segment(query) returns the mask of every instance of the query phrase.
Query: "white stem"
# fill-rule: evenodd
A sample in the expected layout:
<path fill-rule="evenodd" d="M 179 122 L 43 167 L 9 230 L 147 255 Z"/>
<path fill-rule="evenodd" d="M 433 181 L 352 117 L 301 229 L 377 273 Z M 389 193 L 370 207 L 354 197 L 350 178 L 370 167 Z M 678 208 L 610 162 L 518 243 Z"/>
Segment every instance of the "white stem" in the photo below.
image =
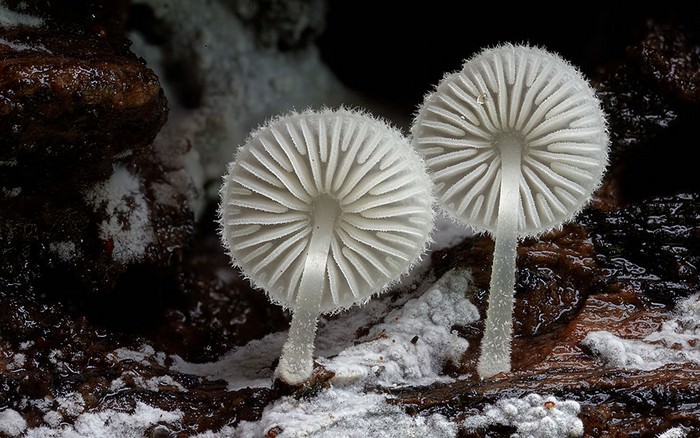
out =
<path fill-rule="evenodd" d="M 326 271 L 326 267 L 336 216 L 337 203 L 329 198 L 321 198 L 315 205 L 311 224 L 313 228 L 298 293 L 295 302 L 288 337 L 283 347 L 276 373 L 278 378 L 291 385 L 298 385 L 307 380 L 311 376 L 313 369 L 313 354 L 318 315 L 320 311 L 322 292 Z"/>
<path fill-rule="evenodd" d="M 481 352 L 477 366 L 477 372 L 481 378 L 487 378 L 502 372 L 509 372 L 511 368 L 511 348 L 513 323 L 512 319 L 514 296 L 517 244 L 517 236 L 522 147 L 517 141 L 512 140 L 500 145 L 502 170 L 502 175 L 498 216 L 496 229 L 489 297 L 484 334 L 481 344 Z"/>

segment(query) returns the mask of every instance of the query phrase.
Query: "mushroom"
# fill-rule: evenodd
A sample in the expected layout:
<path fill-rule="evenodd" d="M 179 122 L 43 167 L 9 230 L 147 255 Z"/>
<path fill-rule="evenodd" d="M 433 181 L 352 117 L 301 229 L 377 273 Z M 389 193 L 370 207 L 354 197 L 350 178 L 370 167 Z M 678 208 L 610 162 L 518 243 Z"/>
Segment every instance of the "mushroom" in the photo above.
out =
<path fill-rule="evenodd" d="M 426 160 L 441 207 L 457 221 L 473 227 L 476 231 L 490 233 L 495 240 L 486 323 L 477 370 L 481 378 L 510 371 L 510 364 L 517 242 L 519 238 L 534 236 L 560 226 L 573 218 L 588 201 L 601 182 L 607 163 L 609 141 L 605 116 L 593 89 L 579 70 L 556 54 L 534 46 L 506 44 L 484 50 L 465 62 L 461 71 L 446 75 L 419 108 L 412 127 L 412 144 Z"/>
<path fill-rule="evenodd" d="M 425 251 L 433 228 L 433 205 L 432 184 L 423 162 L 404 135 L 384 122 L 358 111 L 342 108 L 337 110 L 309 111 L 289 114 L 273 120 L 253 133 L 229 165 L 220 193 L 219 219 L 222 241 L 233 261 L 254 285 L 265 290 L 272 301 L 292 310 L 292 320 L 275 375 L 289 385 L 298 385 L 309 379 L 313 370 L 313 352 L 317 321 L 319 314 L 337 312 L 356 304 L 362 304 L 400 278 Z"/>

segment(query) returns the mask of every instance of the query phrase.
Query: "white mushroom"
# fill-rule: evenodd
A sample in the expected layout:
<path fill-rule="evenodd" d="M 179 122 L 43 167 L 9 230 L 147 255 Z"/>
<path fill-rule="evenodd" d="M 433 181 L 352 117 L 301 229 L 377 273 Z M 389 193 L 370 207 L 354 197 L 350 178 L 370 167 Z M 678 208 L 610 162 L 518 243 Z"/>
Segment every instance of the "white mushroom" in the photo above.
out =
<path fill-rule="evenodd" d="M 230 165 L 221 190 L 220 219 L 222 239 L 233 260 L 257 287 L 264 289 L 272 301 L 292 309 L 293 316 L 287 341 L 283 348 L 276 374 L 282 380 L 295 386 L 310 378 L 313 368 L 313 348 L 318 314 L 335 312 L 366 301 L 403 275 L 425 250 L 433 227 L 432 184 L 422 160 L 403 135 L 383 122 L 360 112 L 341 109 L 333 111 L 295 113 L 276 119 L 254 132 Z"/>
<path fill-rule="evenodd" d="M 609 142 L 605 117 L 594 91 L 580 71 L 557 55 L 536 47 L 507 44 L 483 51 L 466 62 L 461 71 L 445 76 L 434 92 L 428 95 L 419 110 L 412 129 L 412 144 L 426 159 L 442 207 L 458 221 L 494 236 L 495 244 L 486 324 L 477 371 L 482 378 L 510 370 L 513 304 L 517 239 L 547 231 L 572 219 L 587 202 L 600 183 L 606 166 Z"/>

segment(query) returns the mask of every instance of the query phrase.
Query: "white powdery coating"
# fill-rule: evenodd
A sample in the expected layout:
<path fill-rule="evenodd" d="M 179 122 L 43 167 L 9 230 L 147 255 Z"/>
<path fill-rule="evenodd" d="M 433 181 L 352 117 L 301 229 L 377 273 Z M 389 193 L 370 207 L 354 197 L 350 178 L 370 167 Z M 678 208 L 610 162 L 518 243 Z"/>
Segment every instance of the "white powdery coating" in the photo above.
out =
<path fill-rule="evenodd" d="M 689 362 L 700 364 L 700 294 L 696 294 L 683 300 L 677 304 L 674 317 L 664 322 L 659 331 L 650 334 L 642 340 L 624 339 L 605 331 L 590 332 L 583 340 L 582 344 L 591 350 L 597 357 L 610 366 L 620 368 L 647 370 L 655 369 L 670 363 L 685 363 Z"/>
<path fill-rule="evenodd" d="M 187 389 L 169 375 L 165 375 L 163 376 L 158 376 L 147 379 L 145 379 L 141 376 L 133 376 L 134 385 L 151 391 L 157 392 L 163 387 L 168 387 L 183 392 L 187 392 Z M 120 378 L 112 382 L 112 385 L 118 385 L 123 383 Z"/>
<path fill-rule="evenodd" d="M 454 270 L 444 275 L 438 283 L 419 297 L 405 300 L 401 307 L 387 314 L 391 299 L 372 301 L 362 308 L 357 308 L 322 323 L 318 333 L 317 350 L 319 357 L 315 360 L 337 373 L 334 383 L 362 382 L 392 386 L 414 378 L 425 384 L 453 379 L 442 374 L 442 366 L 447 359 L 458 359 L 468 346 L 467 341 L 450 332 L 451 324 L 465 324 L 478 319 L 478 310 L 463 296 L 472 281 L 467 271 Z M 226 380 L 229 392 L 248 387 L 271 387 L 273 378 L 272 365 L 278 356 L 286 337 L 286 332 L 276 332 L 230 351 L 215 362 L 191 363 L 176 355 L 171 356 L 172 362 L 171 369 L 180 373 L 199 376 L 214 380 Z M 353 340 L 357 330 L 371 324 L 377 326 L 361 340 Z M 143 360 L 143 355 L 121 349 L 119 357 Z M 374 372 L 378 366 L 382 369 L 377 377 Z M 381 318 L 385 321 L 378 325 L 373 322 Z M 415 345 L 410 341 L 417 335 Z"/>
<path fill-rule="evenodd" d="M 115 360 L 122 361 L 130 360 L 147 366 L 154 362 L 160 366 L 164 366 L 166 355 L 162 352 L 156 352 L 154 348 L 147 344 L 143 344 L 138 351 L 131 350 L 127 348 L 117 348 L 112 354 L 112 356 Z"/>
<path fill-rule="evenodd" d="M 67 394 L 60 396 L 56 398 L 56 402 L 58 406 L 57 410 L 65 416 L 76 417 L 83 413 L 85 408 L 85 402 L 81 394 L 76 392 L 72 392 Z"/>
<path fill-rule="evenodd" d="M 518 431 L 510 438 L 570 438 L 582 436 L 584 431 L 583 425 L 578 416 L 581 407 L 576 401 L 570 400 L 560 401 L 552 396 L 545 397 L 534 393 L 521 398 L 507 398 L 497 401 L 495 405 L 486 405 L 481 414 L 469 417 L 463 421 L 462 426 L 471 430 L 497 425 L 516 427 Z"/>
<path fill-rule="evenodd" d="M 696 351 L 700 351 L 700 293 L 695 294 L 682 300 L 677 303 L 674 312 L 674 317 L 664 322 L 660 330 L 647 336 L 644 341 L 654 343 L 659 343 L 671 348 L 678 346 L 686 350 L 692 349 Z"/>
<path fill-rule="evenodd" d="M 74 259 L 78 254 L 78 250 L 74 242 L 68 241 L 64 241 L 60 242 L 49 242 L 49 250 L 57 256 L 60 260 L 64 262 L 68 262 Z"/>
<path fill-rule="evenodd" d="M 42 26 L 44 22 L 42 18 L 26 14 L 16 12 L 9 9 L 0 2 L 0 28 L 10 28 L 18 26 L 24 26 L 37 27 Z"/>
<path fill-rule="evenodd" d="M 59 426 L 63 420 L 63 418 L 62 414 L 56 411 L 49 411 L 43 416 L 43 420 L 50 426 L 55 428 Z"/>
<path fill-rule="evenodd" d="M 0 45 L 4 45 L 16 51 L 34 51 L 46 53 L 50 54 L 53 53 L 44 46 L 40 44 L 27 44 L 22 42 L 12 41 L 8 40 L 4 38 L 0 38 Z"/>
<path fill-rule="evenodd" d="M 167 375 L 157 376 L 145 379 L 140 375 L 129 372 L 111 381 L 109 388 L 110 392 L 118 392 L 127 386 L 127 381 L 131 382 L 130 386 L 134 386 L 156 392 L 164 388 L 168 388 L 170 390 L 176 390 L 182 392 L 187 392 L 188 390 L 184 387 L 171 376 Z"/>
<path fill-rule="evenodd" d="M 214 362 L 200 363 L 187 362 L 178 355 L 171 356 L 172 362 L 171 369 L 180 373 L 199 376 L 214 380 L 223 380 L 227 382 L 229 392 L 249 387 L 270 388 L 273 382 L 273 370 L 271 366 L 278 358 L 287 335 L 286 331 L 269 334 L 258 340 L 253 340 L 245 345 L 231 350 Z M 333 357 L 353 344 L 357 331 L 384 319 L 390 308 L 402 306 L 410 299 L 411 293 L 407 292 L 398 297 L 373 300 L 361 307 L 355 307 L 331 319 L 321 318 L 316 343 L 316 349 L 320 362 L 325 357 Z M 409 276 L 401 280 L 404 287 L 410 289 L 413 284 Z M 133 352 L 121 351 L 120 356 L 133 356 Z M 421 293 L 417 289 L 413 294 Z"/>
<path fill-rule="evenodd" d="M 190 363 L 176 355 L 172 356 L 173 362 L 171 369 L 180 373 L 204 377 L 214 380 L 224 379 L 227 383 L 229 392 L 249 387 L 271 387 L 273 375 L 271 366 L 277 358 L 287 335 L 287 332 L 278 332 L 266 336 L 259 340 L 254 340 L 239 348 L 234 349 L 215 362 L 201 363 Z"/>
<path fill-rule="evenodd" d="M 22 187 L 14 187 L 10 189 L 6 188 L 7 187 L 2 187 L 2 192 L 3 196 L 7 198 L 11 198 L 16 197 L 20 195 L 22 191 Z"/>
<path fill-rule="evenodd" d="M 181 420 L 183 414 L 179 411 L 169 412 L 138 402 L 133 413 L 111 410 L 107 410 L 94 413 L 85 413 L 79 416 L 73 424 L 65 424 L 59 429 L 53 429 L 45 427 L 39 427 L 26 430 L 23 438 L 130 438 L 143 436 L 150 427 L 161 422 L 176 424 Z"/>
<path fill-rule="evenodd" d="M 112 258 L 118 262 L 125 263 L 137 261 L 143 258 L 146 248 L 154 239 L 154 233 L 150 222 L 149 211 L 145 196 L 142 192 L 139 178 L 120 165 L 114 165 L 112 175 L 107 181 L 97 184 L 85 194 L 85 199 L 96 211 L 105 207 L 108 218 L 99 225 L 99 238 L 113 243 Z"/>
<path fill-rule="evenodd" d="M 12 409 L 6 409 L 0 412 L 0 434 L 4 434 L 10 437 L 14 437 L 18 436 L 27 428 L 27 424 L 23 417 L 16 411 Z"/>
<path fill-rule="evenodd" d="M 49 361 L 53 364 L 58 365 L 63 363 L 64 362 L 60 360 L 63 358 L 63 354 L 60 350 L 56 349 L 54 349 L 49 352 L 48 357 Z"/>
<path fill-rule="evenodd" d="M 13 355 L 12 360 L 11 362 L 7 364 L 7 370 L 10 371 L 21 369 L 25 364 L 26 360 L 26 355 L 22 353 L 18 353 Z"/>
<path fill-rule="evenodd" d="M 479 320 L 478 309 L 464 296 L 471 283 L 470 273 L 463 270 L 450 270 L 434 286 L 418 298 L 410 300 L 401 308 L 389 313 L 381 324 L 374 325 L 363 342 L 351 346 L 332 358 L 318 360 L 327 368 L 335 373 L 334 381 L 338 383 L 371 379 L 372 383 L 387 386 L 406 384 L 426 385 L 439 381 L 452 381 L 450 377 L 443 375 L 442 370 L 446 360 L 459 361 L 461 356 L 468 347 L 468 342 L 452 331 L 451 327 L 456 324 L 467 324 Z"/>
<path fill-rule="evenodd" d="M 680 427 L 674 427 L 657 436 L 657 438 L 686 438 L 687 435 L 684 429 Z"/>
<path fill-rule="evenodd" d="M 34 407 L 40 411 L 44 413 L 49 412 L 55 404 L 55 398 L 48 396 L 38 399 L 25 399 L 26 403 L 27 404 L 23 406 L 30 406 Z"/>
<path fill-rule="evenodd" d="M 289 397 L 284 397 L 266 408 L 258 422 L 241 422 L 235 430 L 232 436 L 250 437 L 263 437 L 271 428 L 280 428 L 282 432 L 275 436 L 282 438 L 312 437 L 317 438 L 333 438 L 337 437 L 352 438 L 419 437 L 444 438 L 456 436 L 456 426 L 441 415 L 421 416 L 409 416 L 400 406 L 388 404 L 384 395 L 370 393 L 364 394 L 352 390 L 331 388 L 311 399 L 299 400 Z M 196 438 L 216 437 L 225 435 L 204 434 Z"/>

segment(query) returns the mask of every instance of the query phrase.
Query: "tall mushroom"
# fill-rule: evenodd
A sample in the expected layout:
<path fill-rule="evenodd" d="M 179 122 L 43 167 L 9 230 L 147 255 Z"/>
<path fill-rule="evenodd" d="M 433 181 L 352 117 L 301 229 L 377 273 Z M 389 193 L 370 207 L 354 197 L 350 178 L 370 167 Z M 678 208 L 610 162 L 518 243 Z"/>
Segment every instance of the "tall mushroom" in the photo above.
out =
<path fill-rule="evenodd" d="M 340 108 L 336 111 L 294 113 L 273 120 L 253 133 L 229 167 L 222 186 L 219 213 L 222 241 L 233 260 L 257 287 L 264 289 L 272 301 L 292 310 L 292 320 L 276 373 L 281 380 L 293 385 L 301 384 L 310 377 L 313 369 L 313 350 L 318 314 L 335 312 L 366 301 L 403 275 L 426 249 L 433 226 L 432 184 L 422 160 L 402 134 L 385 123 L 360 112 Z"/>
<path fill-rule="evenodd" d="M 570 221 L 588 201 L 600 183 L 607 164 L 608 140 L 606 119 L 594 91 L 580 71 L 556 54 L 536 47 L 506 44 L 485 50 L 465 62 L 461 71 L 445 76 L 419 109 L 412 128 L 412 143 L 427 161 L 441 206 L 454 218 L 478 231 L 490 233 L 495 240 L 486 323 L 477 370 L 482 378 L 509 371 L 510 365 L 517 240 L 523 237 L 537 235 Z"/>

